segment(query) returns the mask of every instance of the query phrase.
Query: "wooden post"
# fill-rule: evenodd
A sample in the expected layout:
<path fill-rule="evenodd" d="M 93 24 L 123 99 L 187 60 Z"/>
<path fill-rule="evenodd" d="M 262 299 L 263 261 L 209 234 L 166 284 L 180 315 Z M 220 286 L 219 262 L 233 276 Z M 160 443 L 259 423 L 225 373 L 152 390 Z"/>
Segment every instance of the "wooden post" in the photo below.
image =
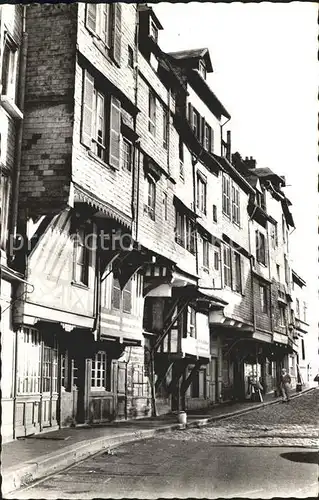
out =
<path fill-rule="evenodd" d="M 151 398 L 152 416 L 155 417 L 157 416 L 156 398 L 155 387 L 155 367 L 154 356 L 154 352 L 151 348 L 150 353 L 150 371 L 151 391 Z"/>

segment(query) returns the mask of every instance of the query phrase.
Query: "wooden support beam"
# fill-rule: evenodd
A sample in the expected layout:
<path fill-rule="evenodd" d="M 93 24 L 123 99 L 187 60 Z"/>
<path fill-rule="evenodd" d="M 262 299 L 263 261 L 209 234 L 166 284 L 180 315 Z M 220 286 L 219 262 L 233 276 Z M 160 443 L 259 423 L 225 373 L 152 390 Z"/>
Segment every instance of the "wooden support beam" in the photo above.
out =
<path fill-rule="evenodd" d="M 194 366 L 190 373 L 186 379 L 182 384 L 181 388 L 181 392 L 182 394 L 186 393 L 186 392 L 190 385 L 196 373 L 199 369 L 202 364 L 202 362 L 201 361 L 197 361 Z"/>
<path fill-rule="evenodd" d="M 183 358 L 182 360 L 178 360 L 173 363 L 175 368 L 175 373 L 173 373 L 172 379 L 168 386 L 167 385 L 168 392 L 172 392 L 172 391 L 180 379 L 183 374 L 183 372 L 185 368 L 185 361 Z"/>
<path fill-rule="evenodd" d="M 172 368 L 173 362 L 168 362 L 168 363 L 161 371 L 156 381 L 155 386 L 155 391 L 157 392 L 159 388 L 165 381 L 168 373 L 171 368 Z M 165 384 L 166 386 L 167 389 L 167 384 Z"/>

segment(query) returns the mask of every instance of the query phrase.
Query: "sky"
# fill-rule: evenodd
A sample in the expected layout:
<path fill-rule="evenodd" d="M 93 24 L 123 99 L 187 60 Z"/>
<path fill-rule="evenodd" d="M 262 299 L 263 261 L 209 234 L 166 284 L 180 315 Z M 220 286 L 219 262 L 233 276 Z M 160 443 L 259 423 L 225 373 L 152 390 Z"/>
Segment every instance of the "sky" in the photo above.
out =
<path fill-rule="evenodd" d="M 318 196 L 317 186 L 318 166 L 317 160 L 318 148 L 318 111 L 317 88 L 319 71 L 317 59 L 317 4 L 313 2 L 294 2 L 288 3 L 274 2 L 248 3 L 196 2 L 172 4 L 161 2 L 152 6 L 164 29 L 159 32 L 159 46 L 167 52 L 193 48 L 208 47 L 214 71 L 207 76 L 208 83 L 231 115 L 232 151 L 239 151 L 242 156 L 254 156 L 259 167 L 268 167 L 280 175 L 285 175 L 287 187 L 284 191 L 293 204 L 292 211 L 297 229 L 291 234 L 290 247 L 295 271 L 307 281 L 309 312 L 313 339 L 317 339 L 318 311 Z"/>

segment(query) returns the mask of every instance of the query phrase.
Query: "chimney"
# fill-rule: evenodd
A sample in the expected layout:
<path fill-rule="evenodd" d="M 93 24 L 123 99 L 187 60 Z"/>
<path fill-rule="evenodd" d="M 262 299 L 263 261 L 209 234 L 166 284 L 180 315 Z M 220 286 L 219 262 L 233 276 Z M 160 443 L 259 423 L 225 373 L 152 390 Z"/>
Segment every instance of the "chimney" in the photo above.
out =
<path fill-rule="evenodd" d="M 252 169 L 256 168 L 256 161 L 251 155 L 249 159 L 246 155 L 244 162 L 246 165 L 248 169 Z"/>
<path fill-rule="evenodd" d="M 226 154 L 226 158 L 229 160 L 227 161 L 231 161 L 231 132 L 229 129 L 227 132 L 227 137 Z"/>

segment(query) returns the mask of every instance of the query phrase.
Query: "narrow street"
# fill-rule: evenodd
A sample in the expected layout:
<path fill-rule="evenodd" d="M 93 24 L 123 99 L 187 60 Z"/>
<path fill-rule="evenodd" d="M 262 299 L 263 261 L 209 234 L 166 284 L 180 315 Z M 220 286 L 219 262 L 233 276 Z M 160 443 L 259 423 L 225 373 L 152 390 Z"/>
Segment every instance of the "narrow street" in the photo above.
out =
<path fill-rule="evenodd" d="M 20 491 L 16 491 L 13 498 L 86 498 L 119 498 L 198 497 L 215 498 L 222 497 L 271 498 L 276 496 L 302 498 L 318 496 L 318 419 L 319 391 L 312 391 L 286 404 L 279 403 L 235 417 L 228 418 L 203 428 L 183 430 L 161 435 L 157 438 L 130 444 L 97 455 Z"/>

